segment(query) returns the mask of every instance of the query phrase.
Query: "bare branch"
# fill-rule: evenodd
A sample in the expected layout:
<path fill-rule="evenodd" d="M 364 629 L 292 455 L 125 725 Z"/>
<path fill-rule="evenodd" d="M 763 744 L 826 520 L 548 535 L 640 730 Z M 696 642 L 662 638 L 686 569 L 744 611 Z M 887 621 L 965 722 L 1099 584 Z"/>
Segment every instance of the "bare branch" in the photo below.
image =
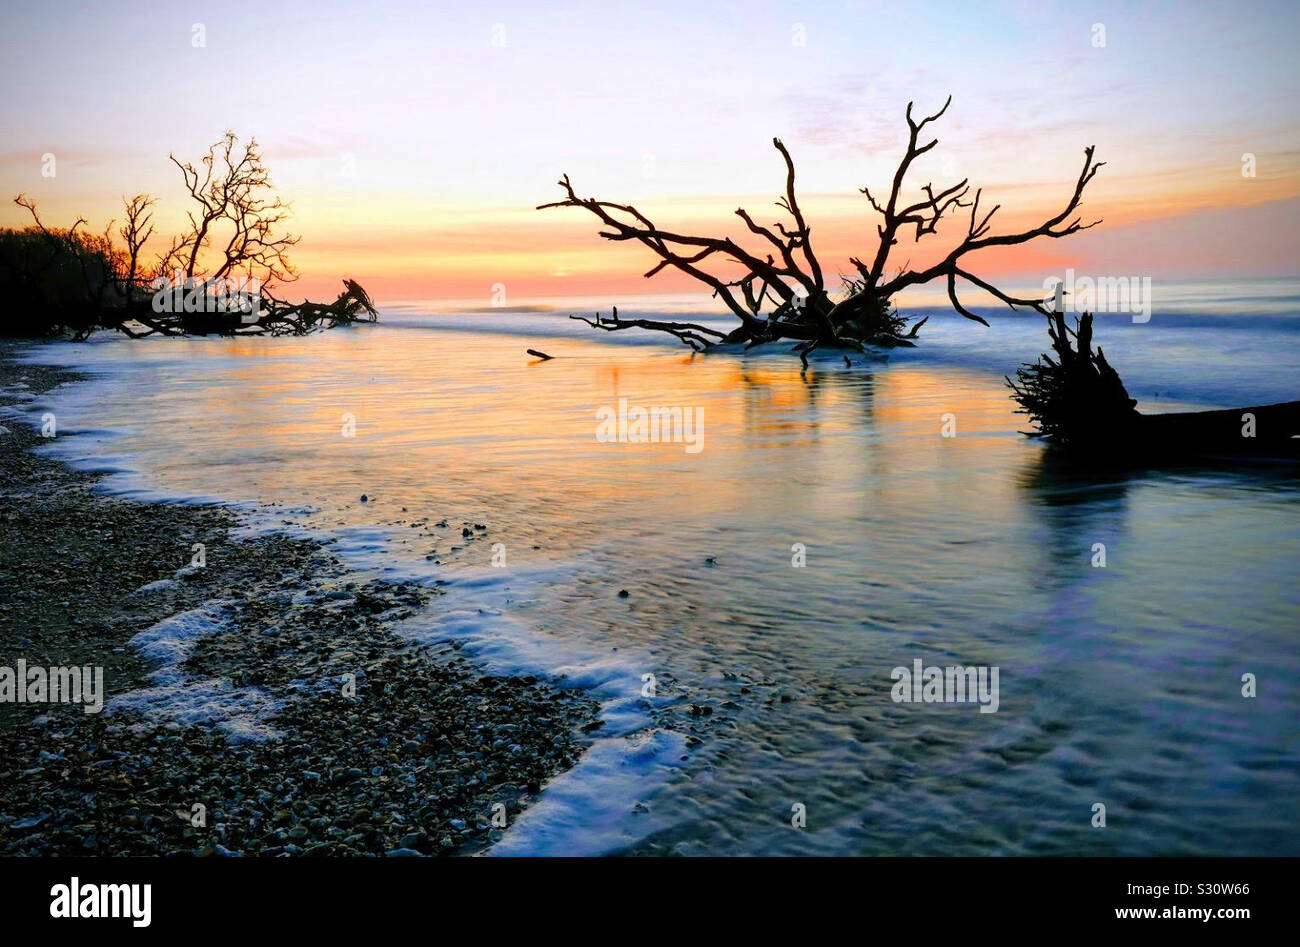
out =
<path fill-rule="evenodd" d="M 1089 146 L 1072 195 L 1062 210 L 1038 226 L 1014 233 L 992 235 L 991 224 L 1001 205 L 981 211 L 982 189 L 972 190 L 969 179 L 938 188 L 931 182 L 921 187 L 922 197 L 906 204 L 902 198 L 906 177 L 916 159 L 936 148 L 938 139 L 923 140 L 922 132 L 945 114 L 952 100 L 950 95 L 937 112 L 915 119 L 910 101 L 907 108 L 908 141 L 883 202 L 866 187 L 859 189 L 881 220 L 877 227 L 878 243 L 869 261 L 856 255 L 848 258 L 858 275 L 844 278 L 848 295 L 836 303 L 827 294 L 822 268 L 812 248 L 808 224 L 796 198 L 794 161 L 780 139 L 772 139 L 786 167 L 785 193 L 776 203 L 793 219 L 793 224 L 760 225 L 743 207 L 735 211 L 749 232 L 773 250 L 762 257 L 729 238 L 701 237 L 661 229 L 633 206 L 577 197 L 567 175 L 559 181 L 566 197 L 540 208 L 581 207 L 605 224 L 599 235 L 611 241 L 638 240 L 660 258 L 645 275 L 651 277 L 671 266 L 706 284 L 741 321 L 741 327 L 729 334 L 701 332 L 702 327 L 682 323 L 575 317 L 606 331 L 635 327 L 667 332 L 696 348 L 723 341 L 755 344 L 782 338 L 800 339 L 803 358 L 819 345 L 860 348 L 864 345 L 910 345 L 925 318 L 908 330 L 890 301 L 902 289 L 942 278 L 955 312 L 987 326 L 986 320 L 964 306 L 956 293 L 959 276 L 1012 308 L 1047 312 L 1042 300 L 1012 296 L 960 265 L 964 255 L 989 247 L 1017 245 L 1039 237 L 1061 238 L 1096 225 L 1075 215 L 1085 188 L 1103 164 L 1093 160 L 1094 148 Z M 938 232 L 941 222 L 956 209 L 969 209 L 969 220 L 963 240 L 936 264 L 915 272 L 908 263 L 886 280 L 890 254 L 904 228 L 911 228 L 914 243 Z M 704 267 L 716 261 L 739 266 L 741 275 L 725 277 Z"/>

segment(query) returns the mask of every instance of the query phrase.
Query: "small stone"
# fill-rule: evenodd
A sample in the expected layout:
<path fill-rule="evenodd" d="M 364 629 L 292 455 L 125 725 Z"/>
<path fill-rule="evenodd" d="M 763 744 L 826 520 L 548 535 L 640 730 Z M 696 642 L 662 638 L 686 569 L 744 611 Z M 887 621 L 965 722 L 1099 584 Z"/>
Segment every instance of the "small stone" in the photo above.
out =
<path fill-rule="evenodd" d="M 421 831 L 408 834 L 401 839 L 399 844 L 402 849 L 421 851 L 427 847 L 429 839 L 427 834 Z"/>

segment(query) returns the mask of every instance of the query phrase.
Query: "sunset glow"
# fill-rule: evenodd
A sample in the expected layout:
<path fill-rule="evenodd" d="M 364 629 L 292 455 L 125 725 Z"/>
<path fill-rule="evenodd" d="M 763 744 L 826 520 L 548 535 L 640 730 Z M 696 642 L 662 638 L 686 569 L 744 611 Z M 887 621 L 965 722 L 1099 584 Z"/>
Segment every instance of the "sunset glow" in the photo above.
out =
<path fill-rule="evenodd" d="M 0 12 L 6 106 L 0 155 L 0 851 L 0 909 L 17 923 L 95 919 L 182 939 L 203 926 L 209 903 L 241 934 L 381 938 L 395 925 L 577 924 L 602 900 L 622 931 L 660 903 L 743 889 L 724 922 L 829 916 L 844 901 L 875 931 L 1008 934 L 1141 920 L 1236 921 L 1284 915 L 1286 859 L 1300 855 L 1300 584 L 1300 76 L 1298 0 L 497 0 L 16 1 Z M 573 886 L 568 907 L 553 878 L 599 858 Z"/>
<path fill-rule="evenodd" d="M 1122 266 L 1158 278 L 1295 275 L 1300 254 L 1294 222 L 1300 203 L 1300 134 L 1293 105 L 1300 92 L 1286 47 L 1300 22 L 1293 4 L 1186 5 L 1161 16 L 1105 2 L 1071 13 L 1066 5 L 1009 3 L 966 13 L 961 5 L 768 3 L 743 18 L 672 3 L 649 11 L 578 3 L 540 11 L 515 3 L 471 13 L 424 3 L 376 3 L 364 24 L 347 17 L 347 4 L 304 4 L 267 13 L 254 3 L 183 12 L 164 4 L 54 5 L 32 6 L 12 16 L 4 84 L 28 106 L 6 116 L 0 191 L 36 198 L 48 222 L 66 226 L 80 213 L 97 229 L 120 212 L 117 194 L 157 193 L 159 232 L 173 230 L 184 207 L 179 180 L 166 152 L 194 160 L 225 128 L 260 139 L 277 188 L 293 204 L 301 294 L 330 290 L 342 273 L 361 279 L 380 302 L 407 299 L 489 300 L 494 284 L 504 284 L 511 306 L 556 297 L 697 290 L 687 278 L 666 271 L 650 283 L 640 278 L 653 262 L 640 247 L 606 244 L 578 211 L 532 209 L 557 197 L 556 177 L 568 171 L 581 194 L 632 202 L 661 224 L 689 232 L 744 234 L 734 208 L 744 206 L 760 221 L 776 219 L 783 167 L 769 140 L 780 135 L 799 162 L 799 187 L 821 256 L 840 267 L 872 245 L 876 219 L 857 188 L 883 189 L 905 141 L 904 107 L 910 99 L 927 112 L 953 93 L 953 107 L 935 130 L 941 145 L 914 166 L 910 186 L 972 178 L 1007 227 L 1056 208 L 1091 143 L 1106 163 L 1082 211 L 1106 222 L 1095 232 L 984 255 L 983 270 L 1038 281 L 1046 271 Z M 0 225 L 24 224 L 23 211 L 5 202 Z M 57 176 L 41 176 L 46 154 L 57 157 Z M 1105 46 L 1094 46 L 1094 24 L 1105 25 Z M 1247 154 L 1254 156 L 1255 177 L 1242 175 Z"/>

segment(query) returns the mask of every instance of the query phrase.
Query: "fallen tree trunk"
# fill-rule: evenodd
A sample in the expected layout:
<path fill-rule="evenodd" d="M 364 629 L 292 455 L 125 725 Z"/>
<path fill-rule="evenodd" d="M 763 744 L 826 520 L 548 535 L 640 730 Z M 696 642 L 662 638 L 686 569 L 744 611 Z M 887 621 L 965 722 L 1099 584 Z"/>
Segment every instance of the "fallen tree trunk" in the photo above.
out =
<path fill-rule="evenodd" d="M 1101 348 L 1092 349 L 1093 316 L 1087 312 L 1079 317 L 1073 330 L 1068 327 L 1063 312 L 1049 315 L 1049 331 L 1055 356 L 1044 354 L 1034 363 L 1020 366 L 1014 379 L 1006 378 L 1014 398 L 1036 427 L 1028 435 L 1039 437 L 1077 457 L 1112 462 L 1155 462 L 1202 458 L 1273 460 L 1300 460 L 1300 401 L 1200 412 L 1145 414 L 1138 412 L 1115 369 L 1108 363 Z"/>
<path fill-rule="evenodd" d="M 153 334 L 176 335 L 298 335 L 357 322 L 375 322 L 379 316 L 366 291 L 354 280 L 344 279 L 344 289 L 332 303 L 311 302 L 289 303 L 266 294 L 244 297 L 246 308 L 219 309 L 214 302 L 195 311 L 158 311 L 152 299 L 138 300 L 131 305 L 101 315 L 101 327 L 117 329 L 135 338 Z M 217 298 L 200 287 L 201 301 L 207 303 Z"/>
<path fill-rule="evenodd" d="M 1172 458 L 1183 456 L 1272 460 L 1300 460 L 1300 400 L 1270 405 L 1201 412 L 1140 415 L 1131 432 L 1130 443 L 1134 456 L 1149 458 Z"/>

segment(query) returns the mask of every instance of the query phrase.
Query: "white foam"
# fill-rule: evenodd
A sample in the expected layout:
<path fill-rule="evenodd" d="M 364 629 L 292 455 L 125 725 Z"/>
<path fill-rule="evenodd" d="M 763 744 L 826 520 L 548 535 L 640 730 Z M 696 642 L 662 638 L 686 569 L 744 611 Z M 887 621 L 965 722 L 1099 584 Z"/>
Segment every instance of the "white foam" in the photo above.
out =
<path fill-rule="evenodd" d="M 541 596 L 547 586 L 573 583 L 581 570 L 576 563 L 458 570 L 453 574 L 417 556 L 401 556 L 401 528 L 353 525 L 328 531 L 329 549 L 354 571 L 395 581 L 410 581 L 430 586 L 437 582 L 445 595 L 434 598 L 426 609 L 392 627 L 398 633 L 420 644 L 452 640 L 488 672 L 503 675 L 535 675 L 558 679 L 560 686 L 583 691 L 599 701 L 602 726 L 574 767 L 550 782 L 535 803 L 495 847 L 507 854 L 600 854 L 626 846 L 660 828 L 665 820 L 654 815 L 653 802 L 686 752 L 682 736 L 656 728 L 650 712 L 680 698 L 642 696 L 642 674 L 660 664 L 651 657 L 628 648 L 601 650 L 587 643 L 561 639 L 538 630 L 512 616 L 508 601 Z M 277 532 L 322 539 L 320 532 L 285 525 L 285 510 L 271 510 L 244 517 L 240 533 Z"/>
<path fill-rule="evenodd" d="M 685 751 L 684 737 L 672 731 L 649 730 L 626 737 L 599 740 L 588 750 L 578 765 L 548 783 L 538 803 L 525 811 L 488 854 L 502 856 L 595 856 L 623 849 L 674 821 L 656 812 L 655 800 L 664 782 L 663 776 L 678 766 Z"/>
<path fill-rule="evenodd" d="M 176 578 L 167 578 L 151 582 L 137 588 L 132 594 L 138 596 L 145 596 L 158 591 L 162 591 L 176 586 L 179 584 Z"/>
<path fill-rule="evenodd" d="M 181 668 L 200 638 L 229 630 L 227 605 L 222 602 L 210 602 L 201 607 L 173 615 L 134 636 L 128 644 L 148 659 L 161 665 L 148 676 L 154 686 L 115 696 L 106 706 L 107 713 L 130 712 L 142 716 L 148 722 L 142 729 L 173 724 L 180 726 L 201 725 L 216 726 L 233 742 L 270 739 L 279 734 L 264 722 L 283 705 L 260 688 L 237 688 L 229 680 L 191 678 Z"/>
<path fill-rule="evenodd" d="M 642 674 L 657 664 L 649 656 L 626 649 L 605 651 L 542 633 L 512 617 L 505 600 L 537 593 L 542 585 L 572 574 L 574 567 L 549 567 L 527 569 L 463 571 L 442 586 L 447 593 L 422 614 L 398 624 L 395 630 L 419 642 L 455 640 L 488 670 L 502 675 L 540 674 L 558 679 L 560 686 L 582 690 L 600 702 L 599 717 L 604 723 L 574 767 L 554 779 L 491 852 L 511 855 L 602 854 L 628 845 L 658 828 L 661 821 L 636 808 L 652 804 L 685 751 L 682 736 L 655 728 L 650 710 L 673 703 L 677 697 L 642 697 Z"/>

